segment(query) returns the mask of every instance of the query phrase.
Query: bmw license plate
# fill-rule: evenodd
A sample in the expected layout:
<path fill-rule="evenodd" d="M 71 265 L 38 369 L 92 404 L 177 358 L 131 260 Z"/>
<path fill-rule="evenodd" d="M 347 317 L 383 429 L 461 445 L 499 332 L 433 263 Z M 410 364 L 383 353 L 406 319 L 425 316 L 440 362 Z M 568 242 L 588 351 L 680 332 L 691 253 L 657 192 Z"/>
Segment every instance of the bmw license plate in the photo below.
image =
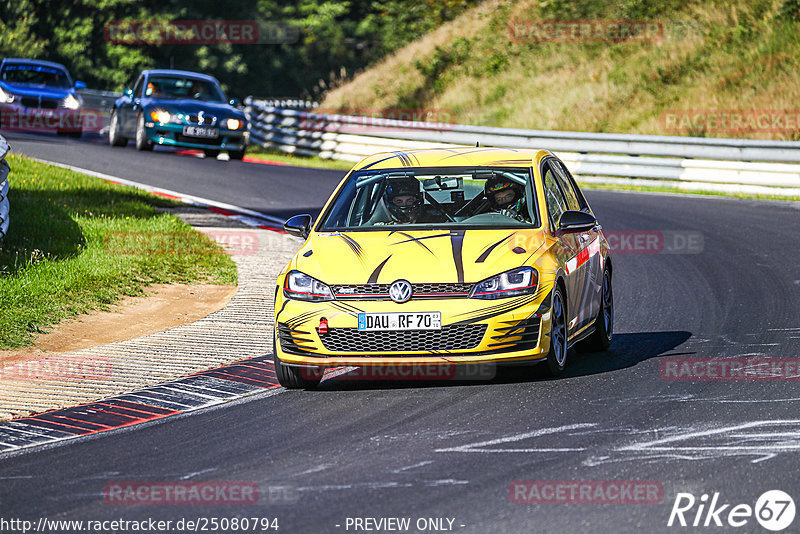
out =
<path fill-rule="evenodd" d="M 210 138 L 214 139 L 219 137 L 219 132 L 218 128 L 209 128 L 194 126 L 185 126 L 183 129 L 183 134 L 189 137 L 206 138 Z"/>
<path fill-rule="evenodd" d="M 390 313 L 358 313 L 358 331 L 391 331 L 414 330 L 441 330 L 441 312 L 410 312 L 408 313 L 396 312 Z"/>

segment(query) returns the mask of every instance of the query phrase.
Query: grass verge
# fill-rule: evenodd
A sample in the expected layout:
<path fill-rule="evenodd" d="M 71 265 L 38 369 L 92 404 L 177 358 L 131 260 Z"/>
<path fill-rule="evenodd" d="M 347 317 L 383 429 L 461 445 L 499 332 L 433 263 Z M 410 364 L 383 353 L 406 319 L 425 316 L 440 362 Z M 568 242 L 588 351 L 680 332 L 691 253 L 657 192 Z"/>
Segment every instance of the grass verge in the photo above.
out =
<path fill-rule="evenodd" d="M 731 198 L 762 200 L 795 201 L 800 201 L 800 197 L 791 197 L 775 195 L 732 193 L 717 191 L 691 190 L 672 187 L 647 186 L 618 184 L 605 184 L 587 183 L 577 179 L 581 189 L 591 189 L 610 190 L 664 193 L 671 193 L 689 195 L 712 196 Z"/>
<path fill-rule="evenodd" d="M 339 160 L 326 159 L 318 156 L 305 156 L 293 155 L 273 149 L 266 148 L 251 143 L 248 147 L 247 155 L 251 156 L 289 164 L 295 166 L 316 168 L 342 170 L 350 170 L 356 163 Z"/>
<path fill-rule="evenodd" d="M 23 156 L 11 155 L 8 160 L 12 168 L 9 197 L 12 216 L 8 235 L 0 243 L 0 349 L 10 349 L 30 344 L 37 333 L 45 332 L 49 326 L 69 317 L 97 309 L 104 309 L 124 296 L 142 295 L 146 286 L 154 283 L 193 282 L 236 284 L 237 271 L 234 263 L 210 238 L 196 231 L 168 211 L 176 202 L 130 188 L 114 185 L 82 174 L 36 162 Z"/>

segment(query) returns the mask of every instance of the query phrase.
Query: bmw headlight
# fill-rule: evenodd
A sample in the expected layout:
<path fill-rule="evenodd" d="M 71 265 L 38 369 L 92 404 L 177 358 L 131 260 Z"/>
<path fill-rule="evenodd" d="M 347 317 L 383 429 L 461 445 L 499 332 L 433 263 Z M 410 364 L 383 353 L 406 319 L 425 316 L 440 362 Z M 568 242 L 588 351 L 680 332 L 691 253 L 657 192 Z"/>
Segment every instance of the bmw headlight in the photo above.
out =
<path fill-rule="evenodd" d="M 471 293 L 469 298 L 486 299 L 493 299 L 504 298 L 535 293 L 538 283 L 538 275 L 537 271 L 530 267 L 520 267 L 492 277 L 476 284 Z"/>
<path fill-rule="evenodd" d="M 236 130 L 240 129 L 243 125 L 244 124 L 241 120 L 233 118 L 228 118 L 225 122 L 225 127 L 230 130 Z"/>
<path fill-rule="evenodd" d="M 284 296 L 291 299 L 317 302 L 322 301 L 333 300 L 333 295 L 329 286 L 299 271 L 290 271 L 286 277 L 284 285 Z"/>
<path fill-rule="evenodd" d="M 15 99 L 14 95 L 5 91 L 1 88 L 0 89 L 0 103 L 13 103 Z"/>
<path fill-rule="evenodd" d="M 150 112 L 150 116 L 153 121 L 158 122 L 164 124 L 169 123 L 171 119 L 171 116 L 169 112 L 162 110 L 156 110 Z"/>
<path fill-rule="evenodd" d="M 61 107 L 74 110 L 81 108 L 81 102 L 75 95 L 69 94 L 60 102 Z"/>

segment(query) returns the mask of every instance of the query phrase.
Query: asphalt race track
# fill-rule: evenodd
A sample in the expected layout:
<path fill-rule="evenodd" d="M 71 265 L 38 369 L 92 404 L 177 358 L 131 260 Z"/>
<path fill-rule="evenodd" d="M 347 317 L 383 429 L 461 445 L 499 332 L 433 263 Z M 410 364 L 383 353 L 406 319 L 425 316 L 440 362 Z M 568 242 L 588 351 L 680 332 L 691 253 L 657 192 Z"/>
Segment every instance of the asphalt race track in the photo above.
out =
<path fill-rule="evenodd" d="M 587 190 L 586 195 L 606 232 L 650 232 L 703 237 L 691 250 L 642 250 L 614 255 L 615 337 L 609 353 L 572 355 L 567 374 L 558 380 L 500 375 L 493 382 L 361 382 L 331 379 L 317 391 L 284 391 L 125 429 L 0 457 L 0 507 L 3 517 L 91 520 L 261 517 L 278 518 L 281 533 L 355 532 L 353 518 L 425 518 L 452 518 L 452 531 L 468 533 L 736 531 L 764 532 L 753 516 L 743 527 L 680 528 L 666 527 L 677 493 L 718 495 L 718 505 L 729 504 L 720 519 L 739 503 L 753 506 L 765 490 L 780 489 L 800 499 L 797 463 L 800 456 L 800 392 L 797 380 L 675 380 L 665 375 L 668 364 L 684 358 L 717 358 L 727 362 L 769 357 L 796 364 L 800 353 L 800 206 L 789 203 Z M 8 137 L 14 151 L 278 215 L 318 209 L 343 172 L 207 160 L 164 153 L 148 153 L 50 137 Z M 124 506 L 105 502 L 102 489 L 111 482 L 248 481 L 262 489 L 259 504 L 231 506 Z M 515 481 L 648 481 L 661 488 L 656 504 L 533 504 L 512 502 L 509 490 Z M 685 514 L 693 522 L 698 505 Z M 286 491 L 269 494 L 270 487 Z"/>

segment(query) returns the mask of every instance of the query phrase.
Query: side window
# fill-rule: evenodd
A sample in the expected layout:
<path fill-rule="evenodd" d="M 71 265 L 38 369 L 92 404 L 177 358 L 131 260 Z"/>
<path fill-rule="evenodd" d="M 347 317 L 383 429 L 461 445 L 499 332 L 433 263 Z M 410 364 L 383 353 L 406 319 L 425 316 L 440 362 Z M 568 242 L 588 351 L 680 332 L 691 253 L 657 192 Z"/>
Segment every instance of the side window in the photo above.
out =
<path fill-rule="evenodd" d="M 555 175 L 552 170 L 549 163 L 545 163 L 542 168 L 543 172 L 543 182 L 545 190 L 546 205 L 552 228 L 555 228 L 563 212 L 567 210 L 567 205 L 562 192 L 557 182 Z"/>
<path fill-rule="evenodd" d="M 557 173 L 563 181 L 562 184 L 565 192 L 567 192 L 567 197 L 572 196 L 575 200 L 577 207 L 571 208 L 569 209 L 582 210 L 588 207 L 588 206 L 582 193 L 575 183 L 574 179 L 562 161 L 551 160 Z"/>
<path fill-rule="evenodd" d="M 561 189 L 564 194 L 569 211 L 570 210 L 580 211 L 582 206 L 578 196 L 574 189 L 572 184 L 566 176 L 560 164 L 554 160 L 551 160 L 551 165 L 553 168 L 556 178 Z"/>
<path fill-rule="evenodd" d="M 144 76 L 140 76 L 135 85 L 133 89 L 133 94 L 134 98 L 140 98 L 142 97 L 142 93 L 144 78 Z"/>

